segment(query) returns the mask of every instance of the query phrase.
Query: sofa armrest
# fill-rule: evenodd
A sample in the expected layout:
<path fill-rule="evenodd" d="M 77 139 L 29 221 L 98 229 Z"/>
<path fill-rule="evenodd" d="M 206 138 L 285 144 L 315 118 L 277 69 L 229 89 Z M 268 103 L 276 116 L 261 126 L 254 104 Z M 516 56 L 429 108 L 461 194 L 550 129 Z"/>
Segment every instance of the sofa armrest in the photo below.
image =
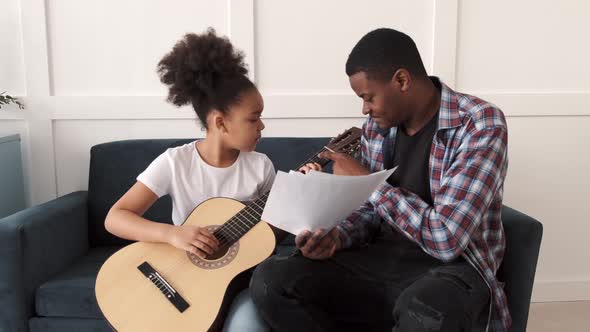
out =
<path fill-rule="evenodd" d="M 502 213 L 503 226 L 506 234 L 506 249 L 503 262 L 498 272 L 498 276 L 500 280 L 506 283 L 505 289 L 508 299 L 508 306 L 513 319 L 512 331 L 525 331 L 527 323 L 530 303 L 540 248 L 543 232 L 543 227 L 541 223 L 535 219 L 523 213 L 504 205 Z"/>
<path fill-rule="evenodd" d="M 41 284 L 88 251 L 88 234 L 87 191 L 79 191 L 58 198 L 49 202 L 29 208 L 0 220 L 0 309 L 0 331 L 28 331 L 28 318 L 33 315 L 35 290 Z"/>

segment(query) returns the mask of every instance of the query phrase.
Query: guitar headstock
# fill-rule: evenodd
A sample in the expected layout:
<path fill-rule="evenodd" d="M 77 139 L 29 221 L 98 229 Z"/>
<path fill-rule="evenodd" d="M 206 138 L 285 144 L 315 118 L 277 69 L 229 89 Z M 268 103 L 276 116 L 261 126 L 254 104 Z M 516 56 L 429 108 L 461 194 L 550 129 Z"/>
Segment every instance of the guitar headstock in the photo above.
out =
<path fill-rule="evenodd" d="M 341 134 L 334 138 L 327 144 L 326 148 L 331 151 L 353 155 L 357 153 L 360 148 L 362 134 L 362 130 L 357 127 L 351 127 L 345 131 Z"/>
<path fill-rule="evenodd" d="M 296 168 L 298 170 L 309 162 L 317 163 L 323 166 L 327 165 L 331 160 L 318 157 L 321 153 L 326 151 L 344 153 L 356 157 L 361 145 L 362 130 L 357 127 L 351 127 L 336 137 L 331 139 L 329 143 L 302 164 Z"/>

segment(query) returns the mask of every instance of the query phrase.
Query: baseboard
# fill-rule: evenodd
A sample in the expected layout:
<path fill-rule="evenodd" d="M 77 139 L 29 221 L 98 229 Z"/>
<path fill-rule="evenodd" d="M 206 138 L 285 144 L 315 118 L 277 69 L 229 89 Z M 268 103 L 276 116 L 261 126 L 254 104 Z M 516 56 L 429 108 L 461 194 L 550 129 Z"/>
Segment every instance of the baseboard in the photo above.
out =
<path fill-rule="evenodd" d="M 590 280 L 565 280 L 561 281 L 541 280 L 535 282 L 532 297 L 532 302 L 554 302 L 577 301 L 590 301 Z"/>

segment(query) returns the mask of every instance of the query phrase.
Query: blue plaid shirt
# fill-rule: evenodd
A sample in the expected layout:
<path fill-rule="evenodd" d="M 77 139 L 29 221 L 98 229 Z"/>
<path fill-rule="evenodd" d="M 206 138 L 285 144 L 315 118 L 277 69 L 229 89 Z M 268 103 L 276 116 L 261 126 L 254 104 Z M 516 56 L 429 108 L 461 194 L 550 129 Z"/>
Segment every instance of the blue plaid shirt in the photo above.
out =
<path fill-rule="evenodd" d="M 501 217 L 503 186 L 507 168 L 507 127 L 503 113 L 495 106 L 473 96 L 457 93 L 441 82 L 441 103 L 437 127 L 432 144 L 429 162 L 430 186 L 433 203 L 432 207 L 414 193 L 385 183 L 373 193 L 367 202 L 339 225 L 343 248 L 360 245 L 367 242 L 382 220 L 388 223 L 417 244 L 428 254 L 444 262 L 450 262 L 461 256 L 474 266 L 489 286 L 495 309 L 490 327 L 495 330 L 507 330 L 512 324 L 502 283 L 497 280 L 496 273 L 502 261 L 505 249 L 505 240 Z M 372 172 L 383 170 L 383 157 L 382 148 L 384 139 L 377 124 L 369 117 L 364 124 L 361 146 L 361 163 Z M 397 128 L 393 127 L 386 136 L 394 145 Z"/>

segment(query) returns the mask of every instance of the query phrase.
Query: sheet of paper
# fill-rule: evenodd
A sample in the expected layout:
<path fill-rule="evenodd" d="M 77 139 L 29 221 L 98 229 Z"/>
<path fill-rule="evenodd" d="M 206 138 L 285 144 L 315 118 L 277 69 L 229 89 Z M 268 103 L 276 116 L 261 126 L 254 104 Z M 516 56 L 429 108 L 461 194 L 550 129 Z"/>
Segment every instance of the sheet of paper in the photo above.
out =
<path fill-rule="evenodd" d="M 335 226 L 361 206 L 370 196 L 396 169 L 390 169 L 363 176 L 341 176 L 325 173 L 312 171 L 306 175 L 299 172 L 278 172 L 262 215 L 262 220 L 274 226 L 296 235 L 305 229 L 313 231 L 322 228 L 328 230 Z"/>

